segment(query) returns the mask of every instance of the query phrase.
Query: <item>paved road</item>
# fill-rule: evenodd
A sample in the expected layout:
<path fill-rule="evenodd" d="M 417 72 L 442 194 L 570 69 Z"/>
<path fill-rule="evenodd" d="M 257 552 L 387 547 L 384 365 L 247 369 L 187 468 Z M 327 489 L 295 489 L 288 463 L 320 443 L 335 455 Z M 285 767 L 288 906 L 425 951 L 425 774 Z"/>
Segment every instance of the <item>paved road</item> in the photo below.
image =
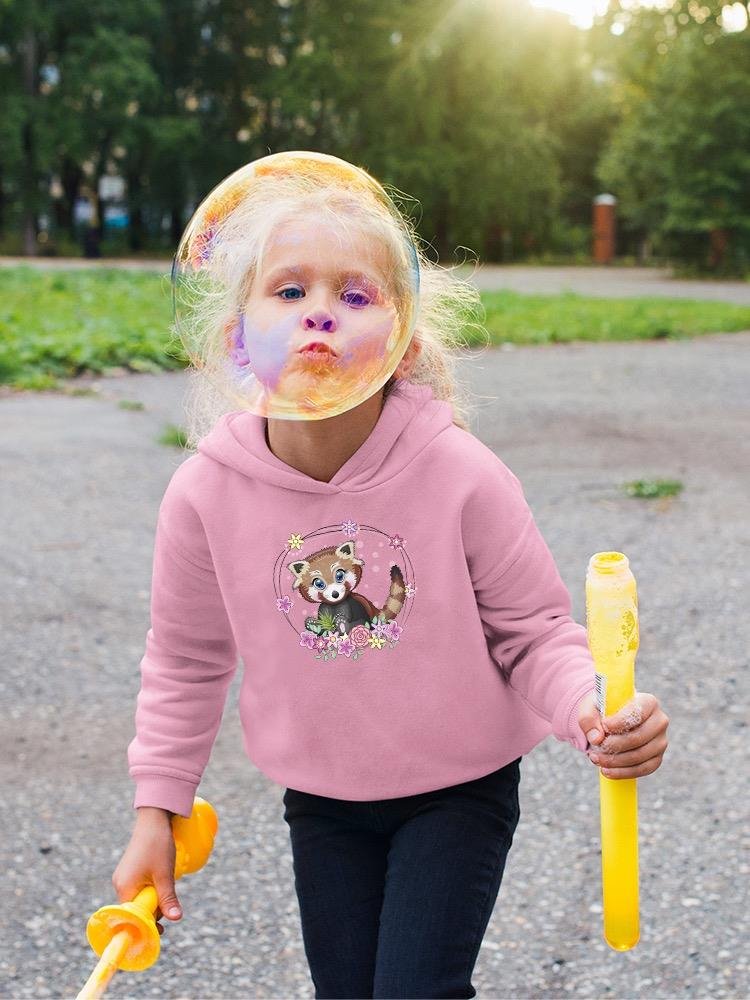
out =
<path fill-rule="evenodd" d="M 657 693 L 671 717 L 671 745 L 661 770 L 639 782 L 642 940 L 635 950 L 616 954 L 601 939 L 597 776 L 590 762 L 550 738 L 522 762 L 521 821 L 473 979 L 480 998 L 740 998 L 748 995 L 748 908 L 739 888 L 748 877 L 748 647 L 750 424 L 746 393 L 750 372 L 750 333 L 678 341 L 559 345 L 486 351 L 467 362 L 462 375 L 480 398 L 474 429 L 515 471 L 572 595 L 574 617 L 584 621 L 583 584 L 588 557 L 601 549 L 618 549 L 628 554 L 639 585 L 642 636 L 637 687 Z M 153 530 L 163 489 L 183 455 L 154 441 L 167 421 L 180 422 L 184 375 L 172 373 L 93 380 L 95 396 L 22 393 L 0 398 L 3 633 L 0 856 L 6 902 L 0 920 L 0 997 L 75 996 L 94 964 L 83 932 L 90 912 L 115 898 L 109 880 L 132 829 L 132 789 L 125 765 L 148 617 Z M 302 945 L 281 788 L 243 758 L 237 706 L 239 671 L 201 790 L 216 806 L 221 826 L 210 865 L 180 886 L 185 918 L 165 929 L 160 962 L 145 973 L 116 976 L 107 996 L 184 998 L 313 997 Z M 679 478 L 686 488 L 677 499 L 645 502 L 624 497 L 620 483 L 640 477 Z M 141 411 L 117 408 L 121 399 L 143 401 Z"/>
<path fill-rule="evenodd" d="M 528 294 L 553 294 L 568 291 L 599 297 L 630 297 L 649 296 L 721 301 L 750 306 L 750 281 L 722 280 L 689 280 L 672 278 L 669 268 L 623 267 L 533 267 L 522 265 L 484 265 L 478 267 L 460 266 L 456 275 L 474 280 L 480 289 L 489 291 L 507 289 Z M 0 267 L 24 264 L 41 268 L 97 268 L 116 267 L 151 270 L 168 273 L 171 264 L 162 260 L 103 260 L 0 257 Z"/>
<path fill-rule="evenodd" d="M 472 276 L 481 290 L 496 290 L 507 289 L 527 294 L 546 294 L 570 291 L 583 295 L 609 298 L 648 296 L 720 301 L 750 306 L 750 282 L 727 280 L 692 280 L 672 278 L 670 269 L 635 267 L 543 267 L 483 265 L 476 270 L 461 267 L 459 274 Z"/>

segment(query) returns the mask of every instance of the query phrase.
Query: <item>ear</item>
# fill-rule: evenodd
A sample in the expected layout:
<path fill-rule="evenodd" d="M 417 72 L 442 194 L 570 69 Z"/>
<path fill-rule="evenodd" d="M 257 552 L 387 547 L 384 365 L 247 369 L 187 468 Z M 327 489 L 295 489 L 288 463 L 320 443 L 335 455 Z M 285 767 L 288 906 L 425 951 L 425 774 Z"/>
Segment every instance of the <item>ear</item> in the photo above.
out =
<path fill-rule="evenodd" d="M 341 544 L 336 548 L 335 553 L 337 556 L 350 559 L 353 565 L 364 565 L 364 562 L 355 556 L 355 543 L 352 539 Z"/>
<path fill-rule="evenodd" d="M 224 337 L 227 350 L 232 360 L 237 366 L 241 367 L 249 364 L 250 360 L 245 341 L 244 319 L 241 314 L 237 319 L 226 323 L 224 329 Z"/>
<path fill-rule="evenodd" d="M 399 378 L 407 378 L 413 368 L 417 358 L 422 349 L 421 344 L 414 336 L 409 344 L 404 356 L 399 363 L 394 373 L 394 377 Z"/>
<path fill-rule="evenodd" d="M 299 560 L 291 563 L 287 564 L 287 568 L 291 571 L 295 578 L 293 585 L 293 589 L 299 588 L 302 582 L 304 573 L 309 569 L 310 565 L 309 561 Z"/>

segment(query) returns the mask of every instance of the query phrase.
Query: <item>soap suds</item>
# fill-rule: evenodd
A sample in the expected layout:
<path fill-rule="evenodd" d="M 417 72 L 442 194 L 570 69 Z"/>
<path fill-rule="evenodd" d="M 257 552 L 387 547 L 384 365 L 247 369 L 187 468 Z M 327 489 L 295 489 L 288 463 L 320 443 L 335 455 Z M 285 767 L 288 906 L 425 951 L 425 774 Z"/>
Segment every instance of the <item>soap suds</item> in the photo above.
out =
<path fill-rule="evenodd" d="M 643 712 L 642 705 L 634 699 L 625 713 L 621 718 L 625 727 L 624 731 L 628 731 L 642 724 L 643 718 Z M 606 736 L 605 739 L 600 746 L 604 746 L 606 742 Z M 606 728 L 605 724 L 605 731 L 610 732 Z"/>

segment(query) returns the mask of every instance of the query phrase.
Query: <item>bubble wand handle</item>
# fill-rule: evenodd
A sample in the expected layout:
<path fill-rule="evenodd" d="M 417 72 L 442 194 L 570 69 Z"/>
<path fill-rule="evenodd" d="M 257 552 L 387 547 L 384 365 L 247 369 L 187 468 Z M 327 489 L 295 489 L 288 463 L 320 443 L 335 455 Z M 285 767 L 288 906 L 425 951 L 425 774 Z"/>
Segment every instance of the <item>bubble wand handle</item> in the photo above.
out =
<path fill-rule="evenodd" d="M 627 557 L 619 552 L 598 552 L 590 558 L 586 578 L 586 608 L 588 644 L 595 664 L 597 708 L 602 716 L 613 715 L 635 696 L 635 659 L 639 644 L 639 632 L 636 583 Z M 600 807 L 603 919 L 604 939 L 613 950 L 624 951 L 632 948 L 639 942 L 639 884 L 637 779 L 612 779 L 600 773 Z"/>
<path fill-rule="evenodd" d="M 149 967 L 158 959 L 160 952 L 160 939 L 155 919 L 155 912 L 158 906 L 158 896 L 153 884 L 141 889 L 133 900 L 100 908 L 88 920 L 86 932 L 89 943 L 100 959 L 76 1000 L 93 1000 L 103 995 L 107 986 L 117 970 L 140 971 Z M 175 843 L 175 880 L 204 866 L 210 856 L 218 826 L 218 821 L 213 807 L 201 797 L 195 797 L 190 818 L 175 815 L 170 822 Z"/>

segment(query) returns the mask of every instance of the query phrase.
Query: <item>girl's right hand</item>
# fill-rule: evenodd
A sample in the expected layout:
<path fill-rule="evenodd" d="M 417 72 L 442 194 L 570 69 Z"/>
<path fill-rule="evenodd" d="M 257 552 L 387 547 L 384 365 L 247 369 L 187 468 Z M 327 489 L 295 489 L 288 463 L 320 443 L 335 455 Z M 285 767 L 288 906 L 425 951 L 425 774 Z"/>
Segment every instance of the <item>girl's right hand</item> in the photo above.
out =
<path fill-rule="evenodd" d="M 175 848 L 171 825 L 171 813 L 155 807 L 141 807 L 137 810 L 138 816 L 130 841 L 112 876 L 112 882 L 120 902 L 131 901 L 144 886 L 153 885 L 157 891 L 158 903 L 155 913 L 159 934 L 163 934 L 163 926 L 157 922 L 164 916 L 171 920 L 180 920 L 182 913 L 182 908 L 176 896 L 174 884 Z"/>

